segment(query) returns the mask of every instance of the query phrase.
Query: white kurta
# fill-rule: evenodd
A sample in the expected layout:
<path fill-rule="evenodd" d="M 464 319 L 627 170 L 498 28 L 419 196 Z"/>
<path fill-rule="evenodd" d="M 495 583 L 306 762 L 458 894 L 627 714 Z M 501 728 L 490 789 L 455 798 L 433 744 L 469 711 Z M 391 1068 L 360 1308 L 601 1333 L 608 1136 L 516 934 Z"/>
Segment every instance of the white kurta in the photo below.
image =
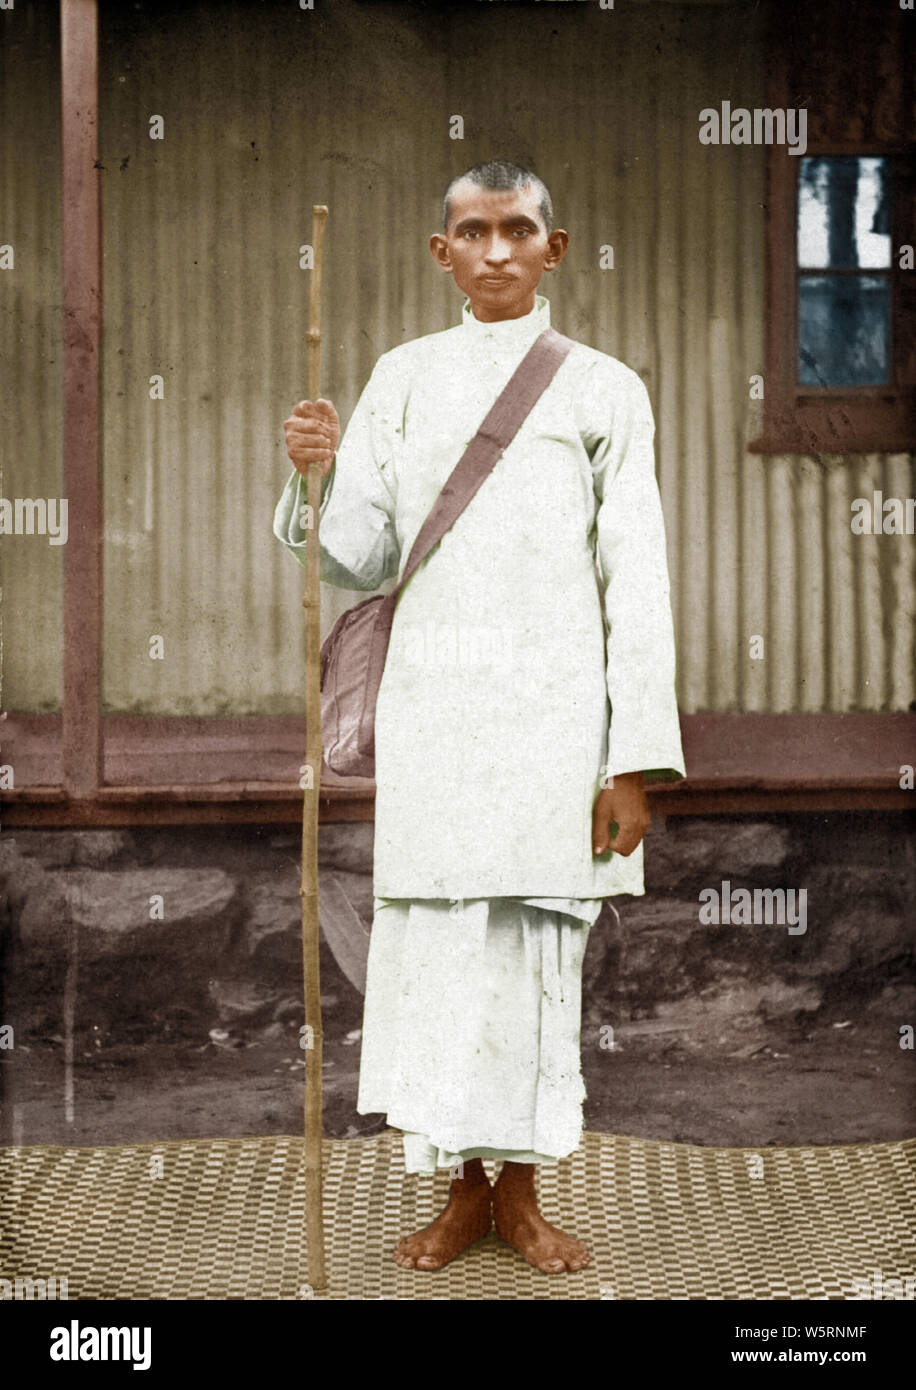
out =
<path fill-rule="evenodd" d="M 641 378 L 617 360 L 578 342 L 474 499 L 406 587 L 398 603 L 377 707 L 374 890 L 377 898 L 463 899 L 511 895 L 528 900 L 600 900 L 615 893 L 643 894 L 642 847 L 629 857 L 592 855 L 590 814 L 604 775 L 638 770 L 663 779 L 685 775 L 674 687 L 674 647 L 662 513 L 654 469 L 653 418 Z M 372 590 L 400 570 L 437 494 L 489 408 L 532 342 L 549 324 L 549 304 L 542 296 L 525 317 L 488 324 L 475 319 L 466 301 L 460 326 L 403 344 L 380 357 L 346 430 L 323 498 L 320 521 L 323 580 L 345 587 Z M 304 563 L 304 480 L 294 469 L 276 510 L 274 532 Z"/>

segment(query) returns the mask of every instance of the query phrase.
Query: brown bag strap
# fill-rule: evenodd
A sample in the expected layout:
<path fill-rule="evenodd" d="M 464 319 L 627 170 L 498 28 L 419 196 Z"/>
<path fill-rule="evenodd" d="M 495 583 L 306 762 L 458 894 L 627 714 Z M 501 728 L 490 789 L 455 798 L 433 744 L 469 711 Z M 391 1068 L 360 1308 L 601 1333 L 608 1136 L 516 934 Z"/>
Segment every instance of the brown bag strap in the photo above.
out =
<path fill-rule="evenodd" d="M 536 339 L 501 392 L 445 484 L 415 539 L 402 577 L 389 596 L 393 603 L 402 588 L 462 513 L 513 439 L 574 345 L 573 341 L 549 327 Z"/>

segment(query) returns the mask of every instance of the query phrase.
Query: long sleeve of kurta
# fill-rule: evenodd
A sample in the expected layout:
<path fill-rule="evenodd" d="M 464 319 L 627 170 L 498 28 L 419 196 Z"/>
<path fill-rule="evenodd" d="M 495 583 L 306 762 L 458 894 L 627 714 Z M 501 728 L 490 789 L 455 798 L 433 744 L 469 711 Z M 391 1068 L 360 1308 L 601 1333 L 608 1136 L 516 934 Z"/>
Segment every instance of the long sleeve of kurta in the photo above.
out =
<path fill-rule="evenodd" d="M 399 549 L 394 520 L 394 497 L 391 473 L 398 441 L 397 391 L 381 358 L 360 397 L 338 449 L 333 469 L 323 481 L 319 516 L 321 545 L 321 580 L 335 586 L 359 590 L 375 590 L 398 569 Z M 275 510 L 273 532 L 304 566 L 308 532 L 303 523 L 307 501 L 305 478 L 294 469 Z"/>
<path fill-rule="evenodd" d="M 607 627 L 607 683 L 611 711 L 606 772 L 612 776 L 642 770 L 647 780 L 672 780 L 685 775 L 675 696 L 675 649 L 667 565 L 664 522 L 655 472 L 653 415 L 646 387 L 636 373 L 614 362 L 616 381 L 606 380 L 608 358 L 594 363 L 582 394 L 593 420 L 598 402 L 605 408 L 606 428 L 585 423 L 584 442 L 590 455 L 596 499 L 596 547 L 602 574 L 604 611 Z"/>

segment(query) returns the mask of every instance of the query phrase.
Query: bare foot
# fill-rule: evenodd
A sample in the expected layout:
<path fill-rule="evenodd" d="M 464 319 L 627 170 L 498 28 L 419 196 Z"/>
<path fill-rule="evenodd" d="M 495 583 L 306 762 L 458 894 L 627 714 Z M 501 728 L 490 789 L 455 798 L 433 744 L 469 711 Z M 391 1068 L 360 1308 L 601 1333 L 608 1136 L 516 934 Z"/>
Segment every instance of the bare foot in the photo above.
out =
<path fill-rule="evenodd" d="M 448 1204 L 428 1227 L 399 1241 L 393 1259 L 399 1266 L 424 1271 L 438 1270 L 447 1264 L 469 1245 L 487 1233 L 491 1227 L 490 1184 L 480 1160 L 472 1160 L 465 1164 L 465 1177 L 452 1180 Z"/>
<path fill-rule="evenodd" d="M 515 1248 L 535 1268 L 547 1274 L 581 1270 L 591 1261 L 591 1255 L 585 1245 L 547 1222 L 538 1209 L 534 1183 L 534 1165 L 507 1162 L 493 1188 L 492 1207 L 497 1236 Z"/>

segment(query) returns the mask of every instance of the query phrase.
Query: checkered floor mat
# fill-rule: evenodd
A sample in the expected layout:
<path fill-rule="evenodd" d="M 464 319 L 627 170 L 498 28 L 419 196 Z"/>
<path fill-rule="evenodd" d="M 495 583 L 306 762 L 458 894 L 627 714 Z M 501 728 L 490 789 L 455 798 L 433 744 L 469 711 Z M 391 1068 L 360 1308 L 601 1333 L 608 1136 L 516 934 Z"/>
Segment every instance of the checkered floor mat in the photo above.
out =
<path fill-rule="evenodd" d="M 24 1147 L 0 1150 L 0 1279 L 67 1277 L 69 1299 L 429 1299 L 433 1300 L 550 1299 L 844 1299 L 853 1296 L 855 1279 L 902 1278 L 916 1274 L 916 1141 L 817 1148 L 715 1149 L 587 1132 L 577 1154 L 538 1174 L 539 1196 L 545 1217 L 588 1242 L 593 1258 L 587 1270 L 559 1276 L 541 1275 L 491 1233 L 438 1273 L 399 1270 L 391 1256 L 397 1237 L 426 1225 L 445 1201 L 449 1176 L 404 1175 L 400 1134 L 390 1130 L 370 1138 L 324 1141 L 328 1290 L 314 1295 L 307 1282 L 302 1140 L 290 1137 L 167 1141 L 102 1148 Z"/>

